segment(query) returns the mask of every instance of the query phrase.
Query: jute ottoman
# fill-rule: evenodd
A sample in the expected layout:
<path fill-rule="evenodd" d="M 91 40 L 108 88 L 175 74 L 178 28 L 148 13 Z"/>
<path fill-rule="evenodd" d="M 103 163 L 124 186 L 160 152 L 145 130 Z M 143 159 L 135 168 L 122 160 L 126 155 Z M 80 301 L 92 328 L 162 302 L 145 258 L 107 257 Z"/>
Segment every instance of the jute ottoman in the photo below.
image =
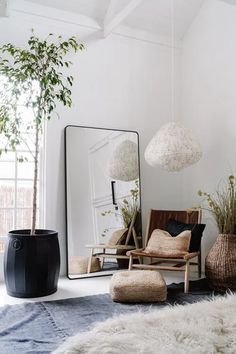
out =
<path fill-rule="evenodd" d="M 152 302 L 165 301 L 167 296 L 167 289 L 166 284 L 162 276 L 158 271 L 146 270 L 135 270 L 133 271 L 126 271 L 118 272 L 114 274 L 111 280 L 110 287 L 110 293 L 113 301 L 120 302 Z"/>

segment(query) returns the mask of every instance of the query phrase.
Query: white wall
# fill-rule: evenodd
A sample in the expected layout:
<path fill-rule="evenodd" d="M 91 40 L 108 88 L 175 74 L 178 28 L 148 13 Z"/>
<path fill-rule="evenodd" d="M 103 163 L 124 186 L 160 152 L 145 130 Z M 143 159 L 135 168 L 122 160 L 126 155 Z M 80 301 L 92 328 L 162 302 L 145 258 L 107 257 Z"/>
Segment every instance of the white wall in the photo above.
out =
<path fill-rule="evenodd" d="M 86 45 L 86 51 L 72 56 L 75 84 L 73 90 L 73 106 L 71 110 L 59 107 L 60 120 L 55 119 L 48 124 L 46 139 L 47 156 L 46 161 L 46 227 L 59 230 L 62 258 L 62 275 L 65 271 L 65 215 L 64 160 L 64 126 L 71 124 L 137 130 L 140 136 L 143 223 L 145 228 L 147 209 L 152 208 L 187 208 L 200 203 L 196 192 L 201 188 L 207 191 L 213 191 L 221 179 L 236 169 L 235 151 L 236 147 L 236 74 L 235 66 L 236 60 L 236 8 L 217 0 L 206 0 L 198 16 L 184 37 L 182 55 L 177 50 L 176 67 L 176 116 L 181 118 L 184 124 L 193 130 L 198 139 L 202 144 L 204 155 L 200 162 L 178 174 L 168 174 L 159 168 L 153 169 L 146 164 L 143 158 L 144 149 L 152 136 L 161 125 L 170 119 L 170 49 L 165 46 L 115 35 L 103 39 L 97 30 L 21 13 L 13 12 L 10 18 L 0 18 L 0 43 L 13 42 L 22 46 L 30 35 L 30 28 L 34 28 L 37 34 L 45 36 L 50 32 L 67 35 L 76 34 Z M 208 214 L 204 213 L 204 220 L 208 223 L 203 242 L 203 255 L 205 255 L 216 237 L 216 229 Z"/>
<path fill-rule="evenodd" d="M 46 138 L 47 157 L 46 162 L 46 227 L 59 230 L 62 258 L 62 275 L 65 271 L 65 209 L 64 166 L 64 126 L 71 124 L 137 130 L 140 136 L 142 197 L 143 223 L 145 228 L 147 209 L 152 208 L 187 208 L 200 203 L 196 192 L 201 188 L 207 191 L 213 191 L 221 179 L 236 169 L 235 151 L 236 147 L 236 74 L 235 66 L 236 60 L 236 8 L 217 0 L 206 0 L 199 14 L 184 37 L 182 54 L 177 50 L 176 67 L 176 116 L 181 118 L 184 124 L 193 130 L 198 139 L 202 144 L 204 155 L 200 162 L 178 174 L 171 174 L 164 172 L 159 168 L 153 169 L 146 164 L 143 158 L 144 149 L 152 136 L 161 125 L 170 119 L 170 49 L 165 46 L 116 35 L 103 39 L 97 30 L 21 13 L 13 12 L 10 18 L 0 18 L 0 43 L 12 42 L 22 46 L 29 36 L 31 27 L 42 37 L 50 32 L 67 35 L 77 34 L 81 40 L 85 42 L 87 49 L 82 53 L 70 56 L 75 65 L 72 70 L 75 81 L 73 92 L 73 106 L 71 110 L 59 107 L 60 120 L 55 119 L 48 124 Z M 208 214 L 204 213 L 204 220 L 208 223 L 203 242 L 203 255 L 205 255 L 216 237 L 216 229 Z"/>
<path fill-rule="evenodd" d="M 199 204 L 200 198 L 196 196 L 199 189 L 213 192 L 221 179 L 236 171 L 236 159 L 235 155 L 236 147 L 236 7 L 230 6 L 218 0 L 208 0 L 205 4 L 183 40 L 182 65 L 182 117 L 184 124 L 192 129 L 202 144 L 204 154 L 202 160 L 197 164 L 182 172 L 183 181 L 182 185 L 183 207 Z M 204 257 L 216 238 L 217 231 L 213 222 L 208 213 L 204 211 L 204 219 L 207 224 L 203 245 L 203 255 Z"/>
<path fill-rule="evenodd" d="M 73 72 L 75 83 L 73 90 L 73 108 L 70 110 L 59 107 L 60 120 L 55 119 L 48 124 L 46 140 L 47 151 L 46 162 L 46 227 L 59 230 L 62 258 L 62 273 L 65 273 L 65 204 L 64 171 L 64 126 L 71 124 L 137 130 L 140 135 L 142 194 L 142 204 L 144 227 L 146 220 L 147 210 L 152 207 L 161 208 L 178 208 L 180 199 L 180 175 L 163 172 L 159 168 L 153 169 L 144 162 L 143 153 L 148 142 L 159 127 L 170 119 L 170 49 L 165 46 L 123 37 L 119 35 L 112 35 L 103 40 L 100 34 L 93 30 L 71 24 L 66 24 L 39 17 L 26 15 L 15 12 L 7 19 L 0 19 L 0 43 L 8 41 L 22 45 L 29 36 L 30 30 L 33 27 L 38 35 L 45 35 L 50 32 L 67 35 L 76 34 L 85 42 L 87 49 L 82 54 L 71 55 L 74 63 Z M 177 54 L 177 67 L 179 58 Z"/>

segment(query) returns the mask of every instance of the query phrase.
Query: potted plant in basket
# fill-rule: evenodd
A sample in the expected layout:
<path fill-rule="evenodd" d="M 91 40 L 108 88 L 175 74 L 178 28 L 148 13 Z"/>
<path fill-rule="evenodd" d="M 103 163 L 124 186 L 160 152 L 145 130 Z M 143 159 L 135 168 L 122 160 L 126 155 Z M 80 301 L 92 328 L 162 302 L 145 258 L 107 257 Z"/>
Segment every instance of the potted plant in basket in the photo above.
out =
<path fill-rule="evenodd" d="M 235 176 L 230 175 L 227 182 L 219 186 L 214 195 L 205 192 L 199 191 L 198 194 L 204 197 L 209 207 L 203 209 L 210 211 L 217 225 L 219 232 L 219 234 L 213 246 L 206 257 L 205 266 L 205 273 L 211 287 L 216 290 L 236 289 L 236 181 Z"/>
<path fill-rule="evenodd" d="M 70 88 L 73 84 L 73 77 L 64 74 L 72 63 L 66 57 L 70 51 L 76 52 L 84 48 L 83 44 L 79 44 L 74 36 L 64 41 L 61 36 L 57 37 L 50 33 L 46 39 L 41 40 L 32 33 L 25 48 L 20 48 L 10 43 L 0 46 L 0 155 L 9 151 L 15 151 L 18 144 L 23 144 L 28 150 L 33 160 L 34 168 L 31 229 L 9 231 L 4 257 L 4 274 L 8 294 L 17 297 L 32 297 L 48 295 L 56 291 L 60 267 L 60 255 L 58 239 L 58 235 L 56 231 L 36 229 L 37 209 L 37 185 L 39 170 L 39 156 L 41 137 L 45 120 L 50 120 L 58 102 L 70 108 L 72 103 Z M 26 108 L 31 119 L 27 119 L 22 107 Z M 33 142 L 29 143 L 27 137 L 33 137 Z"/>

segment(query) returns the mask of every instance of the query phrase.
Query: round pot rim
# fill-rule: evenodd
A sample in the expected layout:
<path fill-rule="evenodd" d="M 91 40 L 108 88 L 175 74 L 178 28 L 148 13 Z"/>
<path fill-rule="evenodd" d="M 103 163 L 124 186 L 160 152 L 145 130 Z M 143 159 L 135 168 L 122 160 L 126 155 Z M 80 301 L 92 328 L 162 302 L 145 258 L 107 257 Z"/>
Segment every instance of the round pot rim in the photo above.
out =
<path fill-rule="evenodd" d="M 29 229 L 19 229 L 15 230 L 12 230 L 8 232 L 8 236 L 10 237 L 17 236 L 28 237 L 41 236 L 39 237 L 48 236 L 53 236 L 58 235 L 58 232 L 53 230 L 43 229 L 36 229 L 36 234 L 34 235 L 33 236 L 30 232 L 32 231 Z"/>

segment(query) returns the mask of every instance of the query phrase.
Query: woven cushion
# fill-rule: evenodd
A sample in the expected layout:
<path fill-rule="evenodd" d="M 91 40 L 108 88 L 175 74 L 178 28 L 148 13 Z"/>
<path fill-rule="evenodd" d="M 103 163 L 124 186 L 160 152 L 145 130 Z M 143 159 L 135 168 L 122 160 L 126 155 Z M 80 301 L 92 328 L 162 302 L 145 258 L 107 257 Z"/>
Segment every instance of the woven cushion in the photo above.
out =
<path fill-rule="evenodd" d="M 126 227 L 125 229 L 121 229 L 114 232 L 113 233 L 111 237 L 107 243 L 108 245 L 113 246 L 123 243 L 122 242 L 127 233 L 128 229 Z"/>
<path fill-rule="evenodd" d="M 71 256 L 69 260 L 69 274 L 83 274 L 87 273 L 88 264 L 89 260 L 89 257 L 81 256 Z M 98 258 L 92 257 L 91 270 L 91 272 L 96 272 L 101 270 L 100 263 Z"/>
<path fill-rule="evenodd" d="M 147 270 L 137 270 L 132 271 L 126 271 L 118 272 L 114 274 L 111 280 L 110 287 L 110 293 L 113 301 L 120 302 L 152 302 L 165 301 L 167 296 L 167 288 L 164 280 L 162 276 L 159 272 L 155 271 Z"/>
<path fill-rule="evenodd" d="M 158 229 L 157 229 L 152 232 L 152 233 L 149 240 L 146 249 L 145 247 L 145 252 L 150 253 L 154 253 L 158 254 L 162 256 L 168 255 L 169 256 L 173 254 L 173 256 L 177 255 L 184 255 L 188 253 L 191 236 L 191 231 L 184 231 L 177 236 L 173 237 L 166 231 Z"/>
<path fill-rule="evenodd" d="M 177 221 L 178 220 L 170 219 L 166 225 L 166 229 L 171 235 L 175 237 L 176 236 L 183 231 L 187 230 L 191 230 L 192 236 L 191 234 L 191 239 L 190 243 L 189 252 L 197 252 L 200 250 L 201 242 L 202 235 L 206 225 L 204 224 L 189 224 Z"/>

